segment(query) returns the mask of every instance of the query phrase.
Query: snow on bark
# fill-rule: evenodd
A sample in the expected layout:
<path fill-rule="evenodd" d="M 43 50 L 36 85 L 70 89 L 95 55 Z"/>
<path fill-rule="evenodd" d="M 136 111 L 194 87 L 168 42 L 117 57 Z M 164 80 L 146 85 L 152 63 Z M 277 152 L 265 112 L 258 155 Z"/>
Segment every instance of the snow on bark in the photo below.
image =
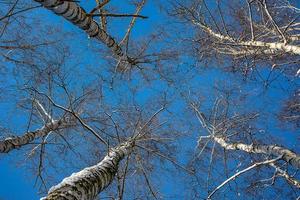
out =
<path fill-rule="evenodd" d="M 86 12 L 83 8 L 79 6 L 76 2 L 59 0 L 34 0 L 37 2 L 41 4 L 46 8 L 54 12 L 55 14 L 63 16 L 66 19 L 78 27 L 83 30 L 91 37 L 93 37 L 99 40 L 111 49 L 114 55 L 119 58 L 123 57 L 123 53 L 121 48 L 113 38 L 104 30 L 100 28 L 96 21 L 93 20 Z M 129 58 L 125 59 L 129 60 Z"/>
<path fill-rule="evenodd" d="M 50 188 L 47 196 L 40 200 L 94 200 L 98 194 L 102 191 L 112 182 L 115 175 L 118 169 L 118 164 L 125 156 L 130 154 L 134 146 L 132 142 L 125 142 L 115 148 L 112 148 L 102 161 L 96 165 L 86 168 L 80 171 L 81 172 L 74 173 L 70 176 L 66 178 L 59 184 Z"/>
<path fill-rule="evenodd" d="M 0 153 L 7 153 L 12 150 L 28 144 L 34 140 L 35 139 L 46 135 L 52 131 L 57 129 L 63 124 L 63 120 L 54 120 L 53 122 L 49 123 L 48 123 L 41 128 L 31 132 L 27 132 L 27 133 L 21 136 L 16 136 L 7 138 L 1 141 L 0 142 Z"/>
<path fill-rule="evenodd" d="M 295 153 L 292 151 L 276 145 L 272 145 L 252 144 L 251 145 L 240 143 L 231 143 L 227 142 L 224 138 L 218 137 L 213 137 L 214 141 L 221 145 L 224 148 L 228 150 L 241 150 L 250 153 L 254 153 L 270 155 L 277 156 L 281 156 L 283 160 L 289 163 L 294 167 L 300 169 L 300 156 Z"/>

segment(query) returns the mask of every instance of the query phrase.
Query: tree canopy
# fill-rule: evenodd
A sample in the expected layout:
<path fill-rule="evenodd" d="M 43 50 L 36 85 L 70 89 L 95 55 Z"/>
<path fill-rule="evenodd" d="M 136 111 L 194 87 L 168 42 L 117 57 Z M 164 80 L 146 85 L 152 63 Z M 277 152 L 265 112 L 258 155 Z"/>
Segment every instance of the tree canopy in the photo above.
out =
<path fill-rule="evenodd" d="M 0 68 L 0 172 L 1 180 L 0 199 L 42 199 L 46 200 L 71 199 L 82 200 L 107 199 L 300 199 L 300 150 L 299 146 L 300 108 L 300 3 L 295 0 L 240 0 L 228 1 L 188 0 L 163 1 L 129 0 L 124 1 L 106 0 L 84 1 L 62 0 L 0 0 L 0 56 L 2 60 Z"/>

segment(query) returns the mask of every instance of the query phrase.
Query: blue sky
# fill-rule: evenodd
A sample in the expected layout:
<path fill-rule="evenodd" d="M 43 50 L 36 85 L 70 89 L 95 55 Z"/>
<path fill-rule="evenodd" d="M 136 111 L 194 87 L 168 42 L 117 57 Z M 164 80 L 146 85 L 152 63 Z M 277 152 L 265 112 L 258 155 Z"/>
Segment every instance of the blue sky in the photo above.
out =
<path fill-rule="evenodd" d="M 38 192 L 38 188 L 35 184 L 36 178 L 28 168 L 29 162 L 23 158 L 27 156 L 27 152 L 17 150 L 7 155 L 0 155 L 0 174 L 1 180 L 5 180 L 0 182 L 0 199 L 6 200 L 33 199 L 38 199 L 42 196 Z M 39 8 L 27 13 L 29 22 L 31 16 L 39 16 L 45 22 L 45 26 L 61 27 L 62 32 L 72 32 L 72 35 L 69 37 L 68 44 L 76 51 L 71 54 L 76 61 L 69 60 L 68 62 L 70 66 L 75 66 L 79 71 L 82 67 L 82 77 L 78 77 L 81 81 L 76 83 L 77 79 L 73 84 L 82 85 L 93 83 L 93 78 L 86 78 L 88 74 L 85 74 L 85 66 L 91 66 L 101 62 L 97 55 L 83 47 L 99 42 L 92 39 L 89 39 L 85 33 L 60 17 L 43 8 Z M 23 134 L 28 121 L 28 114 L 16 109 L 13 99 L 3 101 L 0 103 L 1 121 L 8 124 L 9 128 L 12 128 L 16 134 Z M 159 13 L 152 3 L 148 3 L 142 12 L 143 15 L 150 16 L 150 18 L 146 20 L 137 20 L 136 27 L 133 29 L 132 34 L 135 37 L 140 37 L 149 32 L 153 29 L 160 15 Z M 109 28 L 111 28 L 114 36 L 118 38 L 122 37 L 126 30 L 127 30 L 128 20 L 121 19 L 119 20 L 114 20 L 114 26 Z M 147 87 L 141 90 L 137 98 L 142 104 L 150 95 Z M 104 89 L 107 100 L 113 102 L 115 94 L 111 92 L 109 88 Z M 6 85 L 14 85 L 13 72 L 9 71 L 6 81 Z M 132 7 L 123 7 L 125 13 L 130 11 L 133 12 Z M 85 4 L 85 9 L 92 8 L 92 2 Z M 8 69 L 12 69 L 14 66 L 7 66 Z M 106 48 L 106 47 L 100 44 L 100 48 Z M 38 32 L 38 29 L 33 29 L 34 32 Z M 13 116 L 8 113 L 17 114 Z M 80 54 L 80 61 L 77 59 Z M 74 38 L 80 38 L 75 40 L 73 40 Z M 18 123 L 18 127 L 14 126 Z M 118 3 L 113 1 L 113 4 Z M 62 175 L 59 179 L 63 178 Z M 79 66 L 76 66 L 79 62 Z M 16 163 L 16 157 L 18 160 Z M 69 174 L 74 171 L 70 171 Z"/>
<path fill-rule="evenodd" d="M 261 83 L 253 82 L 243 82 L 241 78 L 234 74 L 225 73 L 221 71 L 215 66 L 211 66 L 212 70 L 202 71 L 192 70 L 184 75 L 189 76 L 194 73 L 200 73 L 192 77 L 187 81 L 183 81 L 184 78 L 179 76 L 177 84 L 175 88 L 170 88 L 166 82 L 156 81 L 148 84 L 142 81 L 140 77 L 127 83 L 117 82 L 119 89 L 112 91 L 107 84 L 103 86 L 105 100 L 113 105 L 118 103 L 115 98 L 115 95 L 119 95 L 123 93 L 125 101 L 130 99 L 132 94 L 125 92 L 136 86 L 138 88 L 136 97 L 136 101 L 142 106 L 147 104 L 153 96 L 158 96 L 165 91 L 169 97 L 174 99 L 173 103 L 170 105 L 169 110 L 176 114 L 177 120 L 181 117 L 180 113 L 185 111 L 183 107 L 185 103 L 182 99 L 177 99 L 176 92 L 181 91 L 195 93 L 200 93 L 205 97 L 203 105 L 205 109 L 211 107 L 213 100 L 220 95 L 213 88 L 219 83 L 230 86 L 237 86 L 238 90 L 236 98 L 240 98 L 239 94 L 246 92 L 252 94 L 245 104 L 241 105 L 244 111 L 248 109 L 262 110 L 270 115 L 261 116 L 262 121 L 261 126 L 265 128 L 265 121 L 268 121 L 267 127 L 268 131 L 277 136 L 278 140 L 283 144 L 300 151 L 298 146 L 299 142 L 298 137 L 299 131 L 290 131 L 274 125 L 277 124 L 277 117 L 272 115 L 279 107 L 279 103 L 285 100 L 288 96 L 285 90 L 279 89 L 281 86 L 289 88 L 289 86 L 283 76 L 281 82 L 274 83 L 267 91 L 261 87 Z M 98 56 L 97 52 L 95 47 L 90 48 L 96 41 L 87 37 L 84 33 L 63 19 L 44 9 L 40 8 L 28 14 L 28 18 L 33 15 L 38 16 L 45 21 L 45 26 L 58 26 L 62 33 L 68 32 L 72 35 L 66 35 L 66 40 L 71 49 L 71 59 L 67 60 L 66 65 L 69 65 L 70 77 L 76 77 L 76 80 L 71 80 L 72 88 L 79 88 L 83 85 L 93 84 L 97 77 L 96 73 L 91 75 L 88 69 L 93 68 L 93 69 L 106 67 Z M 34 187 L 35 179 L 28 167 L 31 163 L 24 159 L 26 152 L 17 150 L 7 155 L 0 155 L 0 176 L 2 181 L 0 181 L 0 200 L 37 199 L 41 197 L 38 193 L 38 188 Z M 18 108 L 15 104 L 18 100 L 19 96 L 14 97 L 12 92 L 11 98 L 0 102 L 1 126 L 8 124 L 8 127 L 18 134 L 23 134 L 28 121 L 28 114 Z M 149 19 L 143 20 L 138 20 L 133 32 L 132 38 L 141 38 L 155 30 L 160 26 L 165 26 L 168 21 L 164 16 L 164 12 L 159 10 L 156 4 L 149 1 L 146 5 L 141 14 L 149 16 Z M 127 28 L 128 20 L 113 20 L 111 28 L 112 35 L 120 39 Z M 167 194 L 180 194 L 180 188 L 177 183 L 173 184 L 168 184 L 168 178 L 163 179 L 165 185 L 160 189 Z M 190 149 L 194 149 L 199 132 L 195 131 L 190 139 L 180 141 L 183 147 Z M 13 73 L 10 71 L 5 84 L 12 85 L 15 83 L 13 79 Z M 185 152 L 178 155 L 180 163 L 186 163 Z M 190 62 L 186 60 L 178 65 L 181 67 L 179 71 L 185 72 L 186 63 Z M 122 7 L 124 12 L 132 11 L 132 7 Z M 70 66 L 74 66 L 79 74 L 72 74 L 72 70 Z M 56 182 L 65 176 L 57 173 Z M 102 49 L 107 48 L 102 45 L 98 45 L 97 48 Z M 70 174 L 70 168 L 66 168 L 66 174 Z M 195 122 L 196 116 L 190 120 Z M 92 7 L 87 2 L 86 7 Z M 276 104 L 272 104 L 274 99 L 276 99 Z M 115 0 L 111 3 L 119 4 Z M 20 94 L 20 98 L 26 94 Z M 14 68 L 8 65 L 7 68 Z M 16 113 L 14 116 L 10 113 Z M 80 165 L 85 166 L 81 162 Z M 32 29 L 38 32 L 39 30 Z"/>

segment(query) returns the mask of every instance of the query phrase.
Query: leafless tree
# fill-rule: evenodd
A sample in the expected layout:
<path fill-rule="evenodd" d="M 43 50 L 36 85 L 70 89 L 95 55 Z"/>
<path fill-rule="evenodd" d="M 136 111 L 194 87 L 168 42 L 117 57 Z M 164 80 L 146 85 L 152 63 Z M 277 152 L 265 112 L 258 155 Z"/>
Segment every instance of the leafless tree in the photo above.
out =
<path fill-rule="evenodd" d="M 251 194 L 258 195 L 263 193 L 265 198 L 272 191 L 278 191 L 280 187 L 289 188 L 281 184 L 289 184 L 291 191 L 290 195 L 296 198 L 298 194 L 296 191 L 300 188 L 298 171 L 300 158 L 298 154 L 287 148 L 274 144 L 262 144 L 263 138 L 260 134 L 255 132 L 252 121 L 259 117 L 258 113 L 240 115 L 236 113 L 232 114 L 231 108 L 228 108 L 229 103 L 224 99 L 217 99 L 208 116 L 203 113 L 194 101 L 190 103 L 191 109 L 194 110 L 201 125 L 203 130 L 207 132 L 207 136 L 202 134 L 199 138 L 195 157 L 192 162 L 195 166 L 202 165 L 209 167 L 205 170 L 207 179 L 206 183 L 199 186 L 207 189 L 207 199 L 214 199 L 214 195 L 225 198 L 233 195 L 238 197 L 246 195 L 240 191 L 245 190 Z M 218 177 L 217 173 L 223 173 L 223 181 Z M 203 159 L 208 154 L 210 154 L 210 159 Z M 282 177 L 287 183 L 277 180 Z M 277 198 L 284 198 L 278 194 Z M 225 170 L 222 172 L 218 170 Z"/>
<path fill-rule="evenodd" d="M 284 122 L 290 122 L 288 123 L 293 125 L 291 126 L 295 128 L 293 129 L 298 129 L 300 125 L 300 104 L 300 96 L 299 91 L 294 92 L 285 103 L 279 115 L 279 119 L 283 121 Z"/>
<path fill-rule="evenodd" d="M 257 69 L 257 65 L 260 68 L 268 67 L 271 71 L 285 73 L 294 76 L 298 76 L 298 70 L 297 63 L 299 63 L 299 33 L 298 29 L 299 21 L 299 10 L 295 5 L 293 1 L 252 0 L 227 2 L 219 0 L 215 2 L 200 0 L 186 2 L 182 1 L 176 1 L 172 3 L 174 8 L 172 14 L 176 16 L 188 26 L 193 27 L 194 33 L 189 44 L 193 47 L 194 53 L 197 57 L 199 61 L 207 62 L 208 58 L 217 62 L 222 63 L 221 66 L 229 66 L 229 70 L 234 71 L 238 71 L 247 76 L 253 74 Z"/>
<path fill-rule="evenodd" d="M 167 13 L 160 13 L 160 21 L 166 20 L 164 25 L 140 37 L 136 37 L 138 22 L 144 22 L 153 16 L 144 15 L 143 9 L 149 9 L 149 1 L 143 0 L 114 1 L 110 0 L 80 1 L 58 0 L 35 0 L 29 3 L 23 0 L 0 1 L 0 42 L 0 54 L 2 59 L 0 71 L 0 104 L 6 105 L 5 112 L 0 119 L 0 156 L 12 157 L 12 162 L 20 164 L 35 177 L 35 184 L 44 199 L 209 199 L 241 197 L 245 199 L 255 197 L 268 198 L 276 192 L 277 197 L 297 198 L 299 194 L 299 175 L 300 159 L 297 147 L 293 148 L 271 134 L 263 134 L 267 125 L 275 126 L 275 122 L 265 118 L 266 109 L 256 110 L 248 98 L 260 98 L 250 86 L 244 90 L 244 82 L 237 77 L 225 75 L 218 71 L 220 77 L 229 79 L 230 84 L 238 84 L 237 88 L 218 82 L 211 84 L 210 80 L 217 75 L 211 73 L 206 80 L 199 70 L 199 63 L 212 63 L 223 69 L 230 65 L 230 70 L 242 72 L 246 77 L 267 69 L 268 75 L 266 86 L 282 75 L 292 82 L 285 99 L 271 101 L 276 105 L 285 102 L 281 112 L 269 112 L 282 122 L 293 122 L 298 129 L 298 104 L 297 78 L 299 74 L 299 9 L 286 0 L 223 1 L 209 2 L 204 0 L 156 2 L 167 9 Z M 220 91 L 225 95 L 213 102 L 214 98 Z M 288 99 L 291 89 L 297 92 Z M 228 98 L 238 89 L 238 95 Z M 239 107 L 232 108 L 237 102 L 241 103 Z M 206 109 L 213 104 L 212 109 Z"/>

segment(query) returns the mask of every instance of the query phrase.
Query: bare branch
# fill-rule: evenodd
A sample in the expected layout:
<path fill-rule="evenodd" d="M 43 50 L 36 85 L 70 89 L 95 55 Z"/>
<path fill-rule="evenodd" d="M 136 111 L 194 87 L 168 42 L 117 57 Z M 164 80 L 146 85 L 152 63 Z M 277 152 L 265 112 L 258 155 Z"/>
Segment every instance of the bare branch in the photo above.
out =
<path fill-rule="evenodd" d="M 260 162 L 255 163 L 252 165 L 244 169 L 233 175 L 218 186 L 208 195 L 207 199 L 211 199 L 212 196 L 221 188 L 225 185 L 239 176 L 253 169 L 254 168 L 258 167 L 262 165 L 266 165 L 272 163 L 273 163 L 281 159 L 281 157 L 280 157 L 273 159 Z"/>

